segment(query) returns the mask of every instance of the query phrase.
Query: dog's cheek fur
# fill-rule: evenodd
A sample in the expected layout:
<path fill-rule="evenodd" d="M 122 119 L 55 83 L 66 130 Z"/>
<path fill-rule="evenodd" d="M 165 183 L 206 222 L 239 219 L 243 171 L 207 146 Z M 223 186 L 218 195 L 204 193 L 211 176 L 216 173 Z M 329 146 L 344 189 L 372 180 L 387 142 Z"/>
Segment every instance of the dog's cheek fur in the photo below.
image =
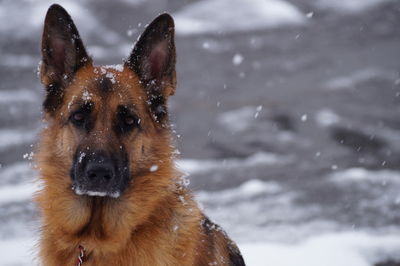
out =
<path fill-rule="evenodd" d="M 158 205 L 159 200 L 170 194 L 173 189 L 174 179 L 180 175 L 170 166 L 174 164 L 171 158 L 172 149 L 169 144 L 169 133 L 161 131 L 156 133 L 157 130 L 153 128 L 154 132 L 147 132 L 154 137 L 147 137 L 145 132 L 135 140 L 130 143 L 134 143 L 134 147 L 128 147 L 132 151 L 129 156 L 129 166 L 131 170 L 131 177 L 130 184 L 125 194 L 126 201 L 131 203 L 130 210 L 135 213 L 134 218 L 141 217 L 145 213 L 150 213 Z"/>
<path fill-rule="evenodd" d="M 50 127 L 43 131 L 41 141 L 38 152 L 36 157 L 36 161 L 41 172 L 41 177 L 44 185 L 35 198 L 36 202 L 40 205 L 43 216 L 47 219 L 45 226 L 57 225 L 62 227 L 56 229 L 63 231 L 66 235 L 74 232 L 75 229 L 87 223 L 90 216 L 90 207 L 76 195 L 71 191 L 71 180 L 69 174 L 69 170 L 72 164 L 72 157 L 68 151 L 70 147 L 74 145 L 71 141 L 71 136 L 63 131 L 54 130 Z"/>

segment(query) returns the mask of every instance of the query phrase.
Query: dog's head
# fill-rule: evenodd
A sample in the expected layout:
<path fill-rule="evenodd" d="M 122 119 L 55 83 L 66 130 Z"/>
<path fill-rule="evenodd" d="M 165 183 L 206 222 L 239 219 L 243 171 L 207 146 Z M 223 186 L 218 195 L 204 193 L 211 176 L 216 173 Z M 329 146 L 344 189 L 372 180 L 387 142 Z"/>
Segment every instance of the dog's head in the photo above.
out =
<path fill-rule="evenodd" d="M 132 180 L 158 170 L 169 163 L 171 150 L 166 101 L 174 92 L 176 84 L 175 67 L 174 22 L 168 14 L 160 15 L 148 26 L 137 42 L 132 52 L 122 66 L 94 66 L 91 58 L 87 53 L 79 34 L 70 16 L 61 6 L 54 5 L 49 8 L 45 21 L 42 43 L 42 61 L 40 69 L 41 80 L 46 89 L 46 97 L 43 106 L 48 127 L 44 132 L 44 142 L 41 153 L 46 154 L 42 160 L 46 160 L 46 167 L 51 168 L 52 178 L 64 178 L 63 182 L 71 187 L 76 194 L 81 195 L 119 197 L 127 188 Z"/>

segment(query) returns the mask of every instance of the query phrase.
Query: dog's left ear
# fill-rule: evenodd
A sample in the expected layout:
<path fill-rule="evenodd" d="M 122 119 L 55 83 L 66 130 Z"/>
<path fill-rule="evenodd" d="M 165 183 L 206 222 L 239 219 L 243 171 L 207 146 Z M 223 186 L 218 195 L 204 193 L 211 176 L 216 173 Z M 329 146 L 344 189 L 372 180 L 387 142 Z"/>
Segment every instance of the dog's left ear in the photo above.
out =
<path fill-rule="evenodd" d="M 45 18 L 42 42 L 42 60 L 40 72 L 41 80 L 47 91 L 46 99 L 43 105 L 46 112 L 51 112 L 59 107 L 65 89 L 69 84 L 73 78 L 75 73 L 83 66 L 92 62 L 86 51 L 77 29 L 70 16 L 64 8 L 54 3 L 48 10 Z"/>
<path fill-rule="evenodd" d="M 168 14 L 162 14 L 156 18 L 153 22 L 148 25 L 145 31 L 140 37 L 131 54 L 125 63 L 125 65 L 134 71 L 138 75 L 143 86 L 146 90 L 150 104 L 150 108 L 155 116 L 157 121 L 161 121 L 166 115 L 166 101 L 169 96 L 174 94 L 176 86 L 176 73 L 175 69 L 176 57 L 174 38 L 174 22 L 172 17 Z"/>

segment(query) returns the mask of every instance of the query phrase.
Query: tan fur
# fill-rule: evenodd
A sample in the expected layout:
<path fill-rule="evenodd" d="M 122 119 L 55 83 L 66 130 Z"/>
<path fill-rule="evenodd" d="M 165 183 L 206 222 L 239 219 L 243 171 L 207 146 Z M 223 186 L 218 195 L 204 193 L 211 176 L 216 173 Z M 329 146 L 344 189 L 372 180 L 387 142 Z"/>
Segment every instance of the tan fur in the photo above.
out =
<path fill-rule="evenodd" d="M 88 64 L 77 72 L 74 79 L 64 94 L 62 105 L 54 116 L 45 116 L 48 124 L 42 133 L 37 158 L 41 178 L 44 182 L 44 187 L 35 198 L 40 208 L 43 222 L 40 250 L 40 255 L 43 265 L 75 265 L 79 250 L 77 246 L 81 245 L 86 249 L 87 259 L 83 266 L 96 265 L 205 265 L 215 262 L 219 265 L 229 265 L 228 238 L 219 230 L 204 231 L 202 224 L 204 217 L 188 190 L 180 184 L 180 173 L 175 170 L 171 137 L 168 129 L 160 127 L 154 120 L 145 105 L 145 94 L 134 72 L 125 67 L 123 72 L 107 69 L 115 75 L 116 84 L 106 98 L 100 95 L 93 82 L 101 79 L 102 69 Z M 87 142 L 89 147 L 102 145 L 109 149 L 116 149 L 119 144 L 126 146 L 130 156 L 129 160 L 132 178 L 127 190 L 118 199 L 83 196 L 78 196 L 71 189 L 71 180 L 69 174 L 74 150 L 81 142 Z M 144 131 L 122 139 L 114 138 L 110 133 L 112 112 L 118 104 L 126 104 L 128 100 L 134 103 L 140 114 Z M 89 137 L 84 137 L 66 122 L 75 102 L 85 96 L 89 94 L 96 107 L 95 113 L 98 118 L 94 130 Z M 158 165 L 158 170 L 154 172 L 147 170 L 153 165 Z M 143 145 L 145 153 L 139 154 Z"/>
<path fill-rule="evenodd" d="M 157 265 L 219 265 L 242 266 L 244 262 L 236 246 L 219 227 L 208 220 L 198 207 L 189 190 L 184 186 L 181 173 L 176 170 L 174 164 L 174 148 L 168 122 L 166 102 L 176 89 L 174 26 L 172 17 L 167 14 L 159 15 L 145 30 L 122 68 L 96 67 L 86 50 L 71 17 L 61 6 L 54 4 L 49 9 L 46 15 L 42 40 L 41 80 L 46 89 L 46 96 L 43 106 L 47 125 L 42 132 L 36 159 L 44 187 L 35 197 L 41 212 L 42 224 L 40 247 L 40 258 L 43 266 L 76 265 L 81 245 L 86 250 L 84 266 L 121 265 L 150 266 Z M 111 172 L 107 180 L 120 183 L 117 191 L 109 188 L 108 192 L 118 191 L 120 197 L 109 194 L 104 197 L 87 195 L 89 190 L 79 192 L 76 186 L 93 178 L 88 173 L 90 158 L 83 162 L 81 156 L 98 156 L 102 151 L 111 161 L 96 161 Z"/>

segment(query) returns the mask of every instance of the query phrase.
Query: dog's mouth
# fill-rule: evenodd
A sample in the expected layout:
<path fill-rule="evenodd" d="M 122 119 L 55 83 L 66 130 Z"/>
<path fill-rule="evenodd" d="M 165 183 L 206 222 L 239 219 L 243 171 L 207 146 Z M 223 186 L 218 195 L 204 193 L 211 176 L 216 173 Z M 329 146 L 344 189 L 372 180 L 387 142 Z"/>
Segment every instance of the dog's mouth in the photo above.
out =
<path fill-rule="evenodd" d="M 79 186 L 74 185 L 73 184 L 72 189 L 75 193 L 76 194 L 80 196 L 85 195 L 93 197 L 104 197 L 119 198 L 121 194 L 121 192 L 119 191 L 109 191 L 95 190 L 85 189 Z"/>

